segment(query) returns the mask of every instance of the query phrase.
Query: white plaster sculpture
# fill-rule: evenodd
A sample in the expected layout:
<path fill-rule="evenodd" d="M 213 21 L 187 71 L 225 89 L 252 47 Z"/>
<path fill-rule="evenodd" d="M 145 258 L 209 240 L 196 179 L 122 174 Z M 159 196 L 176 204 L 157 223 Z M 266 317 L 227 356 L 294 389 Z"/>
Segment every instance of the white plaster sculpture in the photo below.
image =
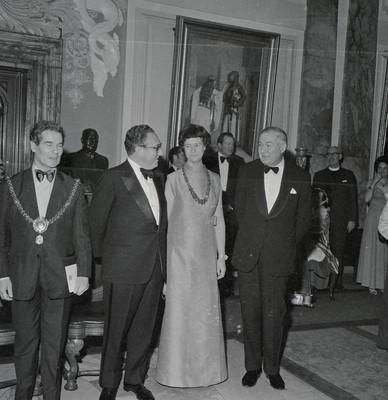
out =
<path fill-rule="evenodd" d="M 121 25 L 123 21 L 123 17 L 121 11 L 113 1 L 109 0 L 74 0 L 77 9 L 80 13 L 82 18 L 81 22 L 85 31 L 89 33 L 88 39 L 91 64 L 90 64 L 94 77 L 93 84 L 94 90 L 98 96 L 103 96 L 103 90 L 109 74 L 114 77 L 117 72 L 117 67 L 120 59 L 119 44 L 117 33 L 109 34 L 117 25 Z M 95 13 L 101 14 L 103 18 L 101 22 Z M 92 19 L 91 15 L 96 17 Z"/>

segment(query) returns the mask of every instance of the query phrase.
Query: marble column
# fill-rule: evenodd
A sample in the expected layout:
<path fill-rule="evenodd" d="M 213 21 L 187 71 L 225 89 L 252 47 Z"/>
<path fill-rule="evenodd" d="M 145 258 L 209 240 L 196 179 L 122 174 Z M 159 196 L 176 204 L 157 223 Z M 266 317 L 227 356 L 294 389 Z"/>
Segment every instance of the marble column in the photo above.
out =
<path fill-rule="evenodd" d="M 344 154 L 344 167 L 351 169 L 355 174 L 358 182 L 360 217 L 360 224 L 362 227 L 365 216 L 366 208 L 364 200 L 365 187 L 369 174 L 369 166 L 372 124 L 377 42 L 378 0 L 350 0 L 349 7 L 344 74 L 340 121 L 339 142 Z"/>
<path fill-rule="evenodd" d="M 346 43 L 346 48 L 340 128 L 340 144 L 346 155 L 355 157 L 365 160 L 369 160 L 372 123 L 373 103 L 376 60 L 377 38 L 378 0 L 350 0 L 349 7 L 349 14 Z"/>
<path fill-rule="evenodd" d="M 301 92 L 301 103 L 299 117 L 299 128 L 298 147 L 308 148 L 310 153 L 323 153 L 322 149 L 331 143 L 334 90 L 335 78 L 337 37 L 338 0 L 307 0 L 307 19 L 304 44 L 304 49 Z"/>

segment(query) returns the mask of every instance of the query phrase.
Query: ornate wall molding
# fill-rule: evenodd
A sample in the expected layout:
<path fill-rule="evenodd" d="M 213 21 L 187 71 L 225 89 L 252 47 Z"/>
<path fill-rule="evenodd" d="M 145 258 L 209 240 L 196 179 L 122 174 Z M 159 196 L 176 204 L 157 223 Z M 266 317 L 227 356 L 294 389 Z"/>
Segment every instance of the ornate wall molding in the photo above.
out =
<path fill-rule="evenodd" d="M 78 107 L 84 97 L 81 86 L 90 82 L 90 70 L 93 75 L 93 90 L 99 96 L 103 96 L 103 90 L 109 75 L 113 78 L 116 73 L 120 58 L 118 35 L 112 31 L 123 22 L 123 13 L 126 9 L 127 4 L 125 0 L 0 0 L 0 28 L 13 31 L 54 38 L 62 38 L 64 43 L 64 72 L 63 79 L 68 82 L 72 87 L 64 93 L 72 103 L 74 108 Z"/>

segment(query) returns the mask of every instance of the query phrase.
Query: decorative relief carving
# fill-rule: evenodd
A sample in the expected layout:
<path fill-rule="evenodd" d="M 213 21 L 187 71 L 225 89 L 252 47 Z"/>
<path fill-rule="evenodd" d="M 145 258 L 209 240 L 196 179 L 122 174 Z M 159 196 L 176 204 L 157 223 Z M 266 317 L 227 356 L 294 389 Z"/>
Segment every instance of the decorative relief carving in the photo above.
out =
<path fill-rule="evenodd" d="M 84 97 L 81 86 L 91 81 L 89 74 L 89 65 L 93 74 L 93 86 L 95 93 L 99 96 L 103 96 L 103 90 L 109 75 L 115 76 L 120 59 L 119 46 L 119 39 L 116 33 L 112 31 L 124 21 L 122 13 L 126 8 L 126 2 L 121 0 L 0 0 L 0 28 L 8 30 L 48 37 L 62 38 L 64 43 L 64 70 L 63 79 L 71 84 L 72 88 L 64 93 L 72 103 L 74 108 L 78 107 Z"/>

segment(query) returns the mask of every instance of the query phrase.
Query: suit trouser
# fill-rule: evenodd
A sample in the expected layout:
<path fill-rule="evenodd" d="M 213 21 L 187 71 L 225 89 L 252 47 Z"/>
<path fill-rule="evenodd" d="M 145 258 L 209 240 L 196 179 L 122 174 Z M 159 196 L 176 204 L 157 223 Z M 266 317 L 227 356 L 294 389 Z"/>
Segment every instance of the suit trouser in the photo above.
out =
<path fill-rule="evenodd" d="M 388 272 L 386 275 L 384 290 L 383 300 L 381 308 L 381 314 L 379 322 L 378 331 L 377 343 L 377 347 L 388 350 Z"/>
<path fill-rule="evenodd" d="M 68 328 L 71 306 L 71 298 L 61 299 L 50 299 L 39 284 L 33 298 L 28 301 L 12 300 L 12 312 L 13 324 L 16 332 L 14 346 L 14 357 L 17 382 L 15 396 L 15 400 L 27 400 L 32 398 L 39 364 L 39 346 L 40 348 L 40 370 L 43 388 L 43 399 L 48 400 L 60 400 L 62 370 L 63 362 L 62 357 Z"/>
<path fill-rule="evenodd" d="M 124 382 L 131 384 L 144 383 L 150 358 L 149 349 L 153 333 L 163 281 L 159 262 L 157 263 L 148 284 L 120 284 L 104 282 L 104 296 L 105 320 L 103 346 L 101 365 L 100 383 L 101 387 L 115 388 L 119 386 L 122 374 L 122 368 L 124 352 L 126 351 L 125 372 Z"/>
<path fill-rule="evenodd" d="M 285 296 L 288 277 L 279 277 L 270 275 L 264 272 L 263 267 L 260 262 L 249 272 L 238 272 L 238 276 L 242 315 L 244 339 L 245 363 L 245 367 L 247 371 L 263 368 L 266 373 L 272 375 L 279 373 L 281 356 L 284 321 L 284 317 L 286 310 Z"/>

